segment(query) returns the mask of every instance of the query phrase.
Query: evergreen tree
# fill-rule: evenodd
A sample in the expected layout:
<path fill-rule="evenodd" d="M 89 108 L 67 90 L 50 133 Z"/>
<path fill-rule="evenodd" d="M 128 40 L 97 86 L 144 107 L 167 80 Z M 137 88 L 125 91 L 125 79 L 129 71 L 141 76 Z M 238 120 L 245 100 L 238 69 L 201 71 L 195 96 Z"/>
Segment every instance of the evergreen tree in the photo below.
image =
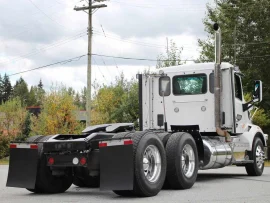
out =
<path fill-rule="evenodd" d="M 39 89 L 35 86 L 31 86 L 29 94 L 29 97 L 27 103 L 28 106 L 35 106 L 37 105 L 37 101 L 36 94 L 38 90 Z"/>
<path fill-rule="evenodd" d="M 41 78 L 38 85 L 38 88 L 43 89 L 43 84 Z"/>
<path fill-rule="evenodd" d="M 22 77 L 18 80 L 17 79 L 15 86 L 14 84 L 13 93 L 13 97 L 17 97 L 20 98 L 21 101 L 23 106 L 27 105 L 28 104 L 29 96 L 28 86 L 27 84 Z"/>
<path fill-rule="evenodd" d="M 80 95 L 78 91 L 75 95 L 74 102 L 74 103 L 77 107 L 81 109 L 82 105 Z"/>
<path fill-rule="evenodd" d="M 85 86 L 81 91 L 81 96 L 82 110 L 86 110 L 86 96 L 87 90 Z"/>
<path fill-rule="evenodd" d="M 5 102 L 9 100 L 11 98 L 13 89 L 9 78 L 5 73 L 3 80 L 2 78 L 2 101 Z"/>
<path fill-rule="evenodd" d="M 2 104 L 3 100 L 3 81 L 0 73 L 0 106 Z"/>

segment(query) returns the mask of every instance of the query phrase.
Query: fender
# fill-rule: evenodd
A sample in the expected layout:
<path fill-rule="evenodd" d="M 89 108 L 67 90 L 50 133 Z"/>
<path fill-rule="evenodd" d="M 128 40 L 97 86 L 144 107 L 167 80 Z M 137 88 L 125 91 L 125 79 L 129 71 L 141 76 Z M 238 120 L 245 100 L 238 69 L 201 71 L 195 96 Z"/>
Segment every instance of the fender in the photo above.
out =
<path fill-rule="evenodd" d="M 259 126 L 251 124 L 248 124 L 246 132 L 238 136 L 239 140 L 238 142 L 241 143 L 247 143 L 248 145 L 248 146 L 247 150 L 250 151 L 252 150 L 253 142 L 255 137 L 257 137 L 261 139 L 263 143 L 264 146 L 267 146 L 268 135 L 263 133 L 262 129 Z"/>

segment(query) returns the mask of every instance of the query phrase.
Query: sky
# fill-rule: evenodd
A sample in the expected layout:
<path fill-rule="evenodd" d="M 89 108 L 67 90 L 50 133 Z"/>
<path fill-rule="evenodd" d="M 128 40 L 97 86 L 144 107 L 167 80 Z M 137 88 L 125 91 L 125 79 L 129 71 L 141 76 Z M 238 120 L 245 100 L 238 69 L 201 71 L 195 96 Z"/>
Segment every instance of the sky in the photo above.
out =
<path fill-rule="evenodd" d="M 87 50 L 88 38 L 87 34 L 88 20 L 88 14 L 82 11 L 75 11 L 73 7 L 87 5 L 87 0 L 18 0 L 14 1 L 6 0 L 0 0 L 0 75 L 8 74 L 13 85 L 22 76 L 29 86 L 37 85 L 41 78 L 46 90 L 53 85 L 61 83 L 78 91 L 86 85 L 87 61 Z M 109 84 L 115 82 L 115 77 L 119 77 L 122 71 L 126 78 L 130 79 L 146 69 L 155 70 L 156 61 L 125 60 L 117 58 L 111 58 L 107 56 L 156 59 L 159 54 L 166 52 L 166 38 L 175 42 L 178 47 L 183 47 L 181 58 L 190 60 L 198 58 L 200 50 L 197 43 L 198 39 L 205 39 L 207 35 L 204 30 L 203 19 L 206 14 L 206 5 L 214 0 L 169 0 L 165 1 L 157 0 L 111 0 L 104 2 L 108 7 L 97 10 L 93 15 L 93 28 L 92 53 L 106 56 L 92 56 L 92 80 L 100 84 Z M 66 60 L 75 58 L 66 62 L 33 71 L 17 74 L 16 73 Z"/>

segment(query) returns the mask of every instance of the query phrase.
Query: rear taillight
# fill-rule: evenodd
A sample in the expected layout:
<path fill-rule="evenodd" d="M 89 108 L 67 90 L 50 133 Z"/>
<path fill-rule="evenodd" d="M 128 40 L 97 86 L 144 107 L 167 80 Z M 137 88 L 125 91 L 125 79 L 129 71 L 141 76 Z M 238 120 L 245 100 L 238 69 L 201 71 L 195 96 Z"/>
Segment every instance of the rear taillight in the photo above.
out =
<path fill-rule="evenodd" d="M 17 148 L 17 145 L 15 144 L 10 144 L 10 148 Z"/>
<path fill-rule="evenodd" d="M 81 157 L 80 162 L 81 165 L 85 165 L 87 161 L 85 157 Z"/>
<path fill-rule="evenodd" d="M 54 163 L 54 158 L 50 157 L 48 160 L 48 164 L 51 165 L 55 164 Z"/>

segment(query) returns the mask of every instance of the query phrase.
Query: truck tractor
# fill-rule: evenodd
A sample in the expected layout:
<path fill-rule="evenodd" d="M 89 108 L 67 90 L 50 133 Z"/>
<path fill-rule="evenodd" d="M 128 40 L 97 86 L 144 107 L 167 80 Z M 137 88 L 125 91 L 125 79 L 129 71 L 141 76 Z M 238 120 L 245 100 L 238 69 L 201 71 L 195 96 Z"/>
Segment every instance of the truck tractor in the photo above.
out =
<path fill-rule="evenodd" d="M 260 127 L 252 124 L 252 110 L 257 102 L 262 101 L 262 81 L 256 80 L 254 86 L 254 93 L 251 101 L 245 101 L 243 93 L 242 82 L 243 75 L 237 67 L 228 63 L 221 63 L 221 30 L 215 23 L 215 63 L 202 63 L 181 65 L 159 69 L 154 73 L 136 75 L 139 81 L 139 123 L 140 131 L 135 131 L 133 123 L 102 124 L 88 127 L 79 135 L 69 135 L 61 134 L 46 136 L 39 135 L 30 137 L 26 142 L 10 142 L 10 160 L 7 186 L 24 188 L 33 193 L 63 193 L 73 184 L 79 187 L 98 187 L 102 190 L 111 190 L 119 196 L 138 196 L 147 197 L 157 195 L 163 187 L 174 189 L 188 189 L 194 185 L 199 170 L 215 169 L 233 165 L 245 167 L 247 174 L 251 176 L 259 176 L 263 174 L 268 135 L 263 133 Z"/>

